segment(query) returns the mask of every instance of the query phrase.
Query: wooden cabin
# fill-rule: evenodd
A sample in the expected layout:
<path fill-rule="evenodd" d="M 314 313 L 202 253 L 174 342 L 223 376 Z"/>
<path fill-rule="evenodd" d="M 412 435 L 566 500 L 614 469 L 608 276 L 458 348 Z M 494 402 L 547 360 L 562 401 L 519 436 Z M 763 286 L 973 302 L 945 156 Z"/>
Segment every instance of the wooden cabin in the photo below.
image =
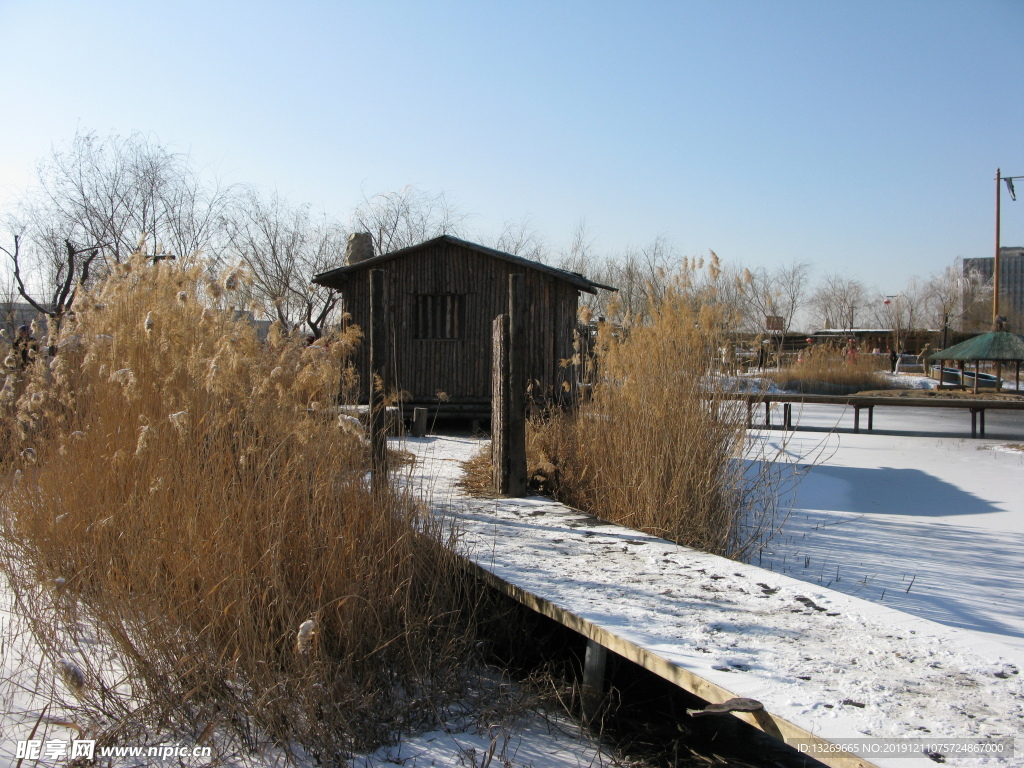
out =
<path fill-rule="evenodd" d="M 416 406 L 427 406 L 433 414 L 477 419 L 490 418 L 492 322 L 499 315 L 508 312 L 508 277 L 512 274 L 524 274 L 528 306 L 526 325 L 526 367 L 534 397 L 559 397 L 575 388 L 575 370 L 562 364 L 573 357 L 579 293 L 615 289 L 595 283 L 583 276 L 446 235 L 427 242 L 375 257 L 365 241 L 353 247 L 351 238 L 347 265 L 316 275 L 312 282 L 339 290 L 352 322 L 366 331 L 369 327 L 369 271 L 377 269 L 386 271 L 385 299 L 390 319 L 393 384 L 404 394 L 401 407 L 408 413 Z M 361 402 L 368 402 L 368 346 L 362 343 L 355 359 L 362 386 Z"/>

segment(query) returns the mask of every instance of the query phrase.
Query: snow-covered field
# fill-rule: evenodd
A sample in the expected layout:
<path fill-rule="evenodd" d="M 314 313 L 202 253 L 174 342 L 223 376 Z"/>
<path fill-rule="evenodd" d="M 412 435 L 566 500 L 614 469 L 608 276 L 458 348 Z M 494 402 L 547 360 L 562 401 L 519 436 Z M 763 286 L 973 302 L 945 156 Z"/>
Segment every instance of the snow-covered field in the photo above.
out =
<path fill-rule="evenodd" d="M 965 411 L 875 409 L 875 430 L 907 430 L 907 434 L 833 433 L 798 431 L 785 436 L 779 431 L 763 432 L 759 439 L 783 450 L 800 466 L 812 465 L 786 496 L 794 511 L 759 563 L 766 568 L 951 626 L 976 630 L 1024 651 L 1024 452 L 1008 446 L 1024 444 L 1024 414 L 988 414 L 987 439 L 969 439 L 969 417 Z M 842 409 L 808 406 L 800 415 L 801 423 L 834 426 Z M 848 427 L 853 417 L 845 413 L 839 423 Z"/>
<path fill-rule="evenodd" d="M 482 565 L 636 644 L 645 647 L 729 690 L 762 701 L 770 712 L 832 737 L 954 737 L 1016 736 L 1018 751 L 1024 747 L 1024 561 L 1024 455 L 1009 446 L 1024 442 L 1024 418 L 989 414 L 987 440 L 970 440 L 967 411 L 875 409 L 875 433 L 851 434 L 852 414 L 828 407 L 795 413 L 804 430 L 750 433 L 762 447 L 784 452 L 801 482 L 784 486 L 793 510 L 757 564 L 745 565 L 689 550 L 643 534 L 602 524 L 543 498 L 488 501 L 464 499 L 454 485 L 460 462 L 487 443 L 474 438 L 427 438 L 403 442 L 420 459 L 412 472 L 438 510 L 455 516 L 463 529 L 462 546 Z M 493 747 L 495 765 L 563 767 L 610 764 L 568 725 L 526 718 L 514 732 L 454 727 L 402 741 L 361 759 L 359 765 L 455 766 L 483 764 Z M 13 723 L 0 717 L 0 765 L 14 765 Z M 949 765 L 1024 765 L 1024 755 L 1012 761 L 948 760 Z M 932 761 L 900 758 L 893 766 L 935 765 Z M 4 662 L 15 657 L 6 647 Z"/>

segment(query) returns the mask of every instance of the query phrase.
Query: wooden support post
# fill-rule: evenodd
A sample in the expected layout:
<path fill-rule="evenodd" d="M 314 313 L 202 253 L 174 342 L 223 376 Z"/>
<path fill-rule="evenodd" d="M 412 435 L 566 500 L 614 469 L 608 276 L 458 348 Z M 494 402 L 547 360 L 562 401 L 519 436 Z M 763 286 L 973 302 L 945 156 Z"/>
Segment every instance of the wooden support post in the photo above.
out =
<path fill-rule="evenodd" d="M 857 405 L 854 405 L 854 433 L 859 433 L 860 429 L 860 412 L 861 406 Z"/>
<path fill-rule="evenodd" d="M 371 490 L 376 495 L 386 491 L 387 482 L 386 408 L 384 404 L 385 388 L 389 379 L 387 361 L 387 334 L 388 322 L 386 300 L 386 273 L 383 269 L 370 270 L 369 279 L 370 286 L 369 383 L 369 420 L 371 463 Z"/>
<path fill-rule="evenodd" d="M 770 401 L 765 400 L 765 425 L 766 429 L 771 427 L 771 415 L 770 411 L 771 405 Z"/>
<path fill-rule="evenodd" d="M 526 327 L 527 305 L 525 279 L 524 274 L 511 274 L 509 278 L 508 399 L 508 491 L 508 495 L 514 497 L 525 497 L 527 481 L 525 396 L 527 386 L 526 365 Z"/>
<path fill-rule="evenodd" d="M 607 652 L 606 648 L 592 639 L 588 639 L 585 657 L 582 691 L 582 705 L 584 722 L 589 725 L 595 720 L 600 711 L 603 700 L 604 679 L 606 666 Z"/>
<path fill-rule="evenodd" d="M 979 389 L 980 367 L 980 361 L 976 360 L 975 363 L 975 377 L 974 381 L 973 394 L 978 394 Z"/>
<path fill-rule="evenodd" d="M 970 407 L 971 417 L 971 437 L 974 438 L 978 437 L 985 438 L 985 407 Z"/>
<path fill-rule="evenodd" d="M 494 319 L 492 326 L 492 387 L 491 410 L 492 470 L 492 483 L 496 494 L 504 495 L 508 493 L 508 381 L 508 338 L 509 318 L 507 314 L 502 314 Z"/>
<path fill-rule="evenodd" d="M 427 432 L 428 409 L 424 407 L 413 407 L 412 427 L 411 432 L 413 437 L 424 437 Z"/>

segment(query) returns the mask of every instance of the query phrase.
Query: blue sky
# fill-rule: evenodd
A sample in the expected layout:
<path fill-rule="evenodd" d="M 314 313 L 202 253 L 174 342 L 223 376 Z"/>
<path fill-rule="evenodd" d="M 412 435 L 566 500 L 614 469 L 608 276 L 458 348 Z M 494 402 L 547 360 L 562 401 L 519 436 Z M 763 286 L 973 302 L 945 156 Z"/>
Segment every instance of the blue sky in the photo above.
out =
<path fill-rule="evenodd" d="M 364 194 L 397 190 L 407 184 L 446 194 L 471 215 L 469 233 L 496 234 L 505 221 L 527 220 L 554 248 L 566 242 L 577 222 L 585 218 L 597 251 L 609 253 L 665 235 L 684 256 L 715 250 L 727 263 L 771 267 L 796 260 L 812 262 L 818 275 L 836 270 L 893 293 L 912 275 L 927 276 L 965 256 L 989 256 L 994 246 L 994 170 L 1024 176 L 1024 0 L 930 0 L 647 2 L 175 2 L 0 2 L 0 201 L 9 200 L 29 182 L 35 162 L 80 130 L 125 134 L 139 130 L 207 165 L 227 181 L 259 184 L 345 219 Z M 1024 200 L 1003 199 L 1003 244 L 1024 246 Z"/>

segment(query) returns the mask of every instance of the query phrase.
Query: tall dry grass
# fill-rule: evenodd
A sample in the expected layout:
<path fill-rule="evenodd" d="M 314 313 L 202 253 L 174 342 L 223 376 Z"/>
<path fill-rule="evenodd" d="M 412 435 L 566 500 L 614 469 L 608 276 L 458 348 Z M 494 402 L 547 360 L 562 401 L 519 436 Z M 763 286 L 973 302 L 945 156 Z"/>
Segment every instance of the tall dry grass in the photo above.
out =
<path fill-rule="evenodd" d="M 1 561 L 59 683 L 61 715 L 104 743 L 125 744 L 159 733 L 215 743 L 219 749 L 256 749 L 267 744 L 335 763 L 350 749 L 373 746 L 425 721 L 458 686 L 458 671 L 468 653 L 469 637 L 457 571 L 440 532 L 410 500 L 394 493 L 373 499 L 365 483 L 362 439 L 333 414 L 337 395 L 352 386 L 343 366 L 357 340 L 352 333 L 327 337 L 308 347 L 273 328 L 265 343 L 230 305 L 243 276 L 233 272 L 213 281 L 203 271 L 134 259 L 76 301 L 51 362 L 40 357 L 19 380 L 8 379 L 0 393 L 3 442 Z"/>
<path fill-rule="evenodd" d="M 891 388 L 892 384 L 882 373 L 888 370 L 888 356 L 859 353 L 852 357 L 845 349 L 822 345 L 816 345 L 802 353 L 792 365 L 770 372 L 767 376 L 783 388 L 809 393 L 851 393 L 857 391 Z"/>
<path fill-rule="evenodd" d="M 766 476 L 743 461 L 746 413 L 742 404 L 722 398 L 722 387 L 715 371 L 715 359 L 736 319 L 734 306 L 720 298 L 716 261 L 710 263 L 708 276 L 700 282 L 696 264 L 670 283 L 657 303 L 652 301 L 649 321 L 619 329 L 602 326 L 596 346 L 594 386 L 589 397 L 572 411 L 532 421 L 527 442 L 531 476 L 563 501 L 613 522 L 641 529 L 686 545 L 732 557 L 742 557 L 762 540 L 773 511 Z"/>

